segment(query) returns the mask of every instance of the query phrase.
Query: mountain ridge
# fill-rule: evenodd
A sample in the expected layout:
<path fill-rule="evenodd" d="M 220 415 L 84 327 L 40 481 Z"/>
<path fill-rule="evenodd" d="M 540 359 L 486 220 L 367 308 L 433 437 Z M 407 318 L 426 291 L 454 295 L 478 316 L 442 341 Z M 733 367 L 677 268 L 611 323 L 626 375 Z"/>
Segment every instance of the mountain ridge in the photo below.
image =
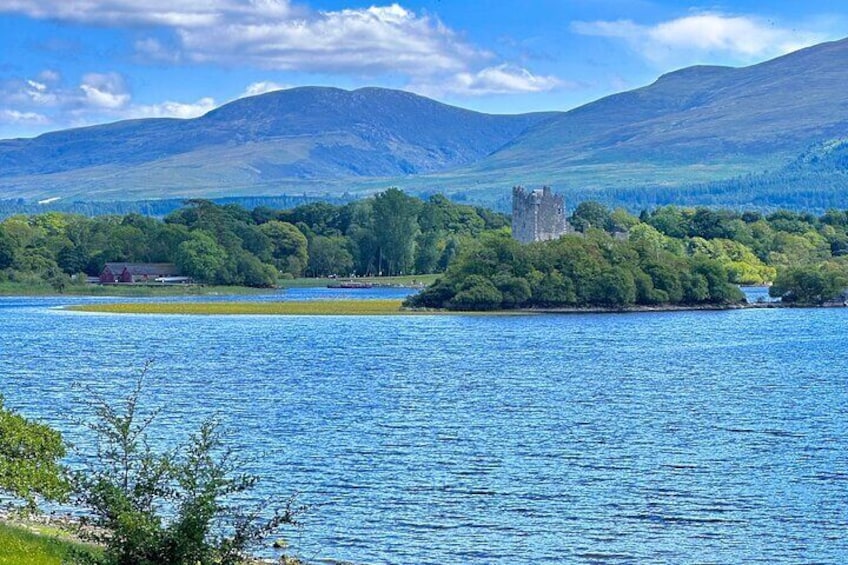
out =
<path fill-rule="evenodd" d="M 647 86 L 605 97 L 569 111 L 494 116 L 456 107 L 403 91 L 369 87 L 350 91 L 327 87 L 301 87 L 235 100 L 192 120 L 157 119 L 136 120 L 44 134 L 31 140 L 0 140 L 0 199 L 57 197 L 87 199 L 190 197 L 298 193 L 339 195 L 343 192 L 370 192 L 394 185 L 415 192 L 465 193 L 480 201 L 497 199 L 514 184 L 552 184 L 565 193 L 577 189 L 608 196 L 622 190 L 710 182 L 779 168 L 816 144 L 845 136 L 848 129 L 848 101 L 842 85 L 848 84 L 848 38 L 811 47 L 747 67 L 694 66 L 666 73 Z"/>

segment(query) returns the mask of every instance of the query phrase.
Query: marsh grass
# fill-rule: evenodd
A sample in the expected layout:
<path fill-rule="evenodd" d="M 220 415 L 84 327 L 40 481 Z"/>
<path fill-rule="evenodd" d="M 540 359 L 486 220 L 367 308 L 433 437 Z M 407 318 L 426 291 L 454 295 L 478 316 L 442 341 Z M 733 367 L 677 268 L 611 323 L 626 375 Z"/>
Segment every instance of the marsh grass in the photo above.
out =
<path fill-rule="evenodd" d="M 245 302 L 169 303 L 137 303 L 91 304 L 68 307 L 68 309 L 78 311 L 123 314 L 179 314 L 202 315 L 393 315 L 415 313 L 401 309 L 402 300 L 330 300 L 326 301 Z"/>

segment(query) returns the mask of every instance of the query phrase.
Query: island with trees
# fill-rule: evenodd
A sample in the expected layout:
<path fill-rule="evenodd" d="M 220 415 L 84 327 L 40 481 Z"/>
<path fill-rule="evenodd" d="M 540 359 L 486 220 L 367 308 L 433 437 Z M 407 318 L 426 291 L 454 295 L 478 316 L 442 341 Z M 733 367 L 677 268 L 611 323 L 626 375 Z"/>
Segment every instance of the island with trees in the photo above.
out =
<path fill-rule="evenodd" d="M 460 310 L 497 310 L 523 308 L 566 309 L 596 308 L 623 309 L 634 307 L 726 307 L 745 301 L 738 285 L 771 285 L 770 294 L 791 305 L 817 305 L 840 300 L 848 287 L 848 234 L 848 214 L 833 210 L 820 217 L 783 210 L 766 215 L 754 212 L 663 207 L 634 216 L 622 209 L 612 210 L 592 201 L 579 204 L 570 219 L 575 232 L 553 241 L 519 244 L 505 232 L 487 234 L 470 244 L 434 285 L 407 300 L 406 306 Z"/>

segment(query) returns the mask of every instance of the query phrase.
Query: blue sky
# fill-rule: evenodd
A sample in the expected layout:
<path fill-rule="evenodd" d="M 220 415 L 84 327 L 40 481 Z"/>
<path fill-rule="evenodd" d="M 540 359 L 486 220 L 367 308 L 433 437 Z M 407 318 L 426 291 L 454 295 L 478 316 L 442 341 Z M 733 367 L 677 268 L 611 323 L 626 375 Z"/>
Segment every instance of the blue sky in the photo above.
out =
<path fill-rule="evenodd" d="M 409 0 L 392 4 L 347 0 L 0 0 L 0 138 L 27 137 L 53 130 L 142 117 L 194 117 L 236 98 L 275 89 L 309 85 L 326 85 L 350 89 L 369 85 L 406 89 L 452 104 L 484 112 L 503 113 L 569 109 L 609 94 L 649 84 L 664 72 L 694 64 L 749 65 L 810 45 L 848 36 L 848 8 L 837 2 L 772 0 L 695 3 L 666 0 L 605 0 L 469 1 Z"/>

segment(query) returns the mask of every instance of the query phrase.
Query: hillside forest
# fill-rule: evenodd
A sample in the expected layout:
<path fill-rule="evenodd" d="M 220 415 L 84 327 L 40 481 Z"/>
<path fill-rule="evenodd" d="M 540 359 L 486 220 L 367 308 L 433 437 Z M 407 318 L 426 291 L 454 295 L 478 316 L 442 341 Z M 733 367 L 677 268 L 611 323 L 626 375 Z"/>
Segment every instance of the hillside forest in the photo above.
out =
<path fill-rule="evenodd" d="M 521 245 L 510 237 L 508 217 L 483 208 L 454 203 L 439 194 L 422 201 L 394 188 L 370 198 L 339 205 L 316 201 L 282 211 L 261 205 L 249 210 L 235 204 L 218 204 L 205 200 L 191 200 L 161 219 L 135 214 L 90 217 L 57 212 L 11 216 L 0 223 L 0 282 L 35 285 L 47 282 L 57 290 L 100 273 L 106 262 L 171 262 L 199 283 L 259 287 L 274 287 L 281 278 L 444 273 L 434 285 L 409 300 L 409 306 L 471 310 L 549 307 L 728 304 L 743 300 L 737 285 L 772 284 L 770 292 L 788 302 L 816 305 L 840 296 L 848 285 L 848 212 L 831 210 L 820 216 L 787 210 L 770 213 L 667 206 L 644 211 L 638 216 L 591 201 L 578 204 L 570 218 L 574 232 L 555 241 Z"/>

